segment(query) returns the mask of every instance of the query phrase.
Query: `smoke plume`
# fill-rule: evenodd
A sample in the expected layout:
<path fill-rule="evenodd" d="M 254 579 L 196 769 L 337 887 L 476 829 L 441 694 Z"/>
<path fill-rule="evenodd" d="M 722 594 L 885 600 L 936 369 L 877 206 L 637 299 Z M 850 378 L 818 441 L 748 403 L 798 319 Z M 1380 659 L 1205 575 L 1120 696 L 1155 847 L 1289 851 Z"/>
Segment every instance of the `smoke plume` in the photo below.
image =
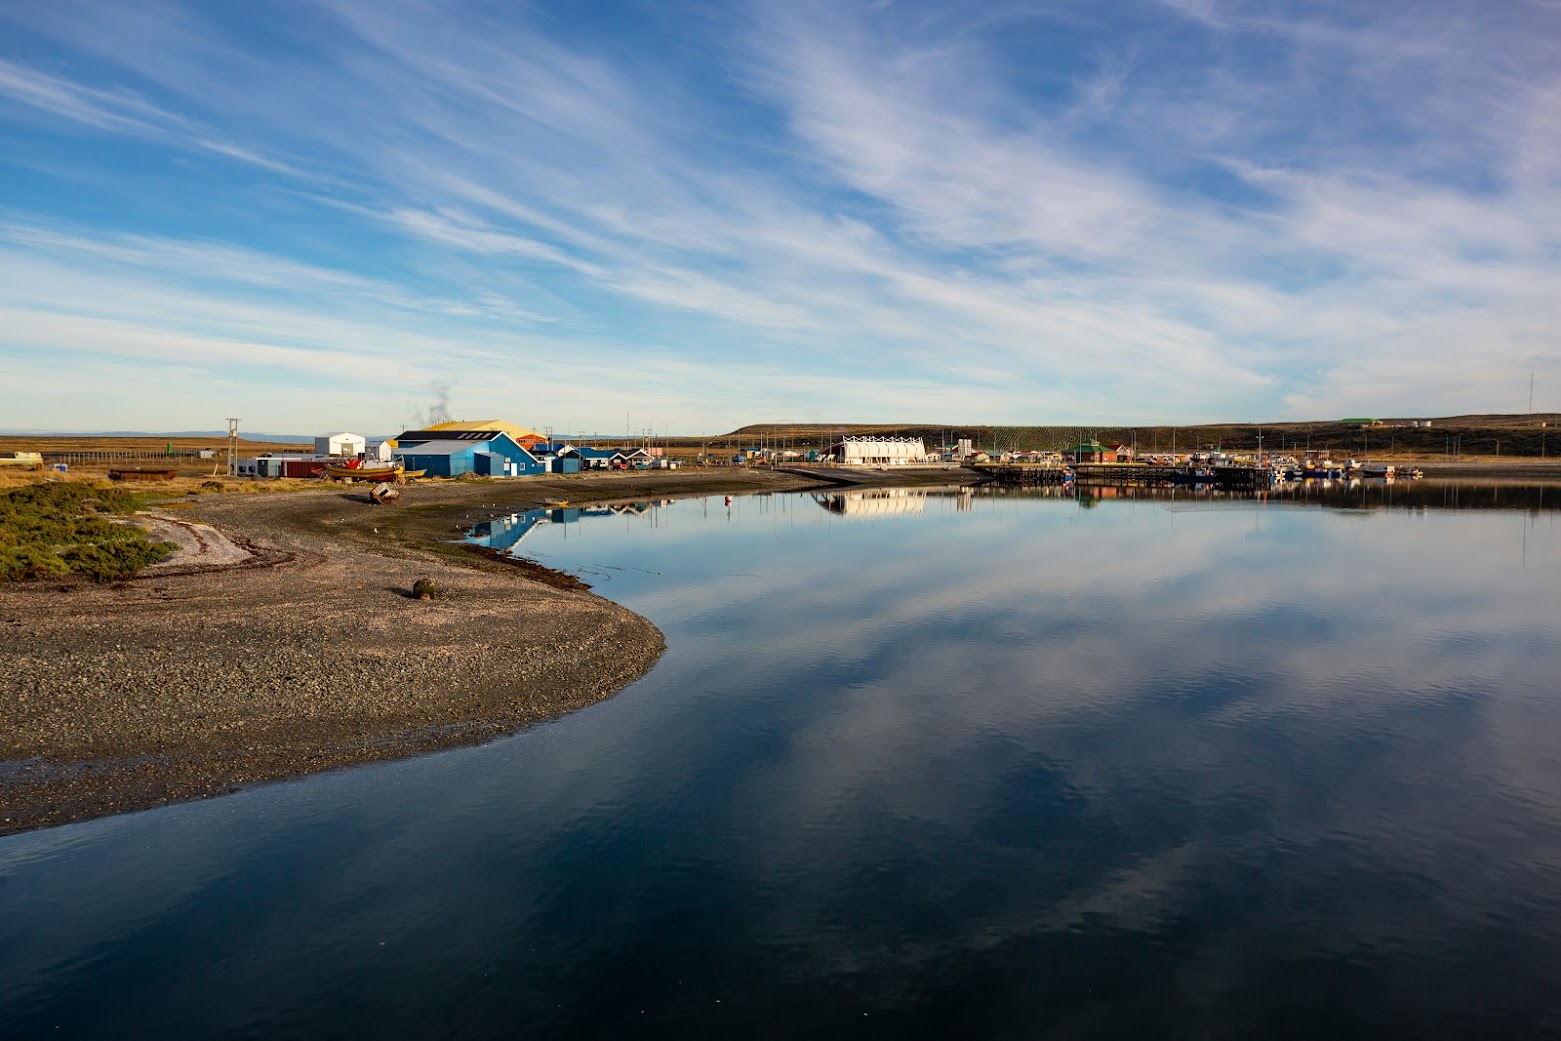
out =
<path fill-rule="evenodd" d="M 445 383 L 434 383 L 429 386 L 433 394 L 433 401 L 428 408 L 426 424 L 432 426 L 451 421 L 450 404 L 450 392 L 452 388 L 451 384 Z"/>

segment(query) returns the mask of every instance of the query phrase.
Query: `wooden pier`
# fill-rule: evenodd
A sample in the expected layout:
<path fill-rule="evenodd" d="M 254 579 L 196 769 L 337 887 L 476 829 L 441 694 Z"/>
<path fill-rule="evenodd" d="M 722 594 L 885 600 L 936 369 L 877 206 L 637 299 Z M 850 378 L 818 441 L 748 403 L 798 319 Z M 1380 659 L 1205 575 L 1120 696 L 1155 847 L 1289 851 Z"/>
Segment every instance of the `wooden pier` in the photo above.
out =
<path fill-rule="evenodd" d="M 1050 464 L 1022 463 L 994 463 L 976 464 L 975 468 L 994 477 L 997 484 L 1008 486 L 1036 486 L 1062 484 L 1072 477 L 1081 485 L 1134 485 L 1151 486 L 1164 485 L 1205 486 L 1226 489 L 1266 489 L 1272 486 L 1273 474 L 1269 467 L 1230 465 L 1209 466 L 1114 462 L 1110 463 L 1081 463 L 1068 468 Z"/>
<path fill-rule="evenodd" d="M 1147 485 L 1168 484 L 1192 486 L 1201 485 L 1226 489 L 1266 489 L 1273 485 L 1272 469 L 1263 466 L 1129 463 L 1081 463 L 1073 468 L 1078 482 L 1082 484 L 1140 484 Z"/>
<path fill-rule="evenodd" d="M 972 468 L 992 476 L 998 485 L 1023 487 L 1057 485 L 1065 483 L 1072 478 L 1072 473 L 1066 467 L 1048 463 L 975 463 Z"/>

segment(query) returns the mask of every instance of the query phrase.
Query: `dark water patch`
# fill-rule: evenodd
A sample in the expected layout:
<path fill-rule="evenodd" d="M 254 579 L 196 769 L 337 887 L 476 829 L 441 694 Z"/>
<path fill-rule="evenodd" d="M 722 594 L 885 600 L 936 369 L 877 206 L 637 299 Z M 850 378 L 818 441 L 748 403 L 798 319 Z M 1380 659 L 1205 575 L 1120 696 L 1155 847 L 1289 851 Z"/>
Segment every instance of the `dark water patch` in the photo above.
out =
<path fill-rule="evenodd" d="M 676 502 L 599 515 L 546 510 L 510 544 L 557 572 L 612 575 L 611 595 L 658 623 L 669 646 L 658 668 L 615 700 L 487 746 L 309 779 L 219 800 L 0 840 L 0 1031 L 8 1036 L 309 1037 L 879 1036 L 883 1037 L 1462 1038 L 1560 1035 L 1561 896 L 1554 885 L 1561 806 L 1560 624 L 1553 609 L 1561 539 L 1545 517 L 1514 519 L 1503 506 L 1399 504 L 1386 509 L 1311 500 L 1103 496 L 1087 511 L 1061 495 L 921 495 L 817 503 L 805 496 Z"/>

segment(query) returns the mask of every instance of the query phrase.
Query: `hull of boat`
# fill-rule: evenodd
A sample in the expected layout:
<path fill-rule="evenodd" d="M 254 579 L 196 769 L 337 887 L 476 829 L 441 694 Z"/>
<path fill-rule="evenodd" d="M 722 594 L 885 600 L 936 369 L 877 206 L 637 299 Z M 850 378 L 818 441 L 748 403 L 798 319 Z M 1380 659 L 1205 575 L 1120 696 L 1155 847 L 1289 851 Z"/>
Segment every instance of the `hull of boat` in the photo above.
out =
<path fill-rule="evenodd" d="M 355 481 L 385 482 L 421 476 L 427 471 L 421 470 L 406 472 L 401 466 L 391 467 L 353 468 L 327 465 L 321 468 L 319 474 L 334 479 L 345 479 Z"/>

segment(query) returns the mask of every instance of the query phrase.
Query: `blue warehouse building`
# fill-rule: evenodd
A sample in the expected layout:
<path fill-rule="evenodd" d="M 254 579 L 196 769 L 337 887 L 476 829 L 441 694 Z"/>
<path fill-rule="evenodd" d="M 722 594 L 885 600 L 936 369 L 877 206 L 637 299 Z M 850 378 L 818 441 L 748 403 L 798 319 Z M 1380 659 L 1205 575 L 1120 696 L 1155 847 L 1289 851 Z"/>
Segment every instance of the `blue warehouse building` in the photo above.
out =
<path fill-rule="evenodd" d="M 407 431 L 398 438 L 397 457 L 403 461 L 407 470 L 425 470 L 430 476 L 453 477 L 469 473 L 485 476 L 519 476 L 544 473 L 545 465 L 506 433 L 498 431 Z"/>

